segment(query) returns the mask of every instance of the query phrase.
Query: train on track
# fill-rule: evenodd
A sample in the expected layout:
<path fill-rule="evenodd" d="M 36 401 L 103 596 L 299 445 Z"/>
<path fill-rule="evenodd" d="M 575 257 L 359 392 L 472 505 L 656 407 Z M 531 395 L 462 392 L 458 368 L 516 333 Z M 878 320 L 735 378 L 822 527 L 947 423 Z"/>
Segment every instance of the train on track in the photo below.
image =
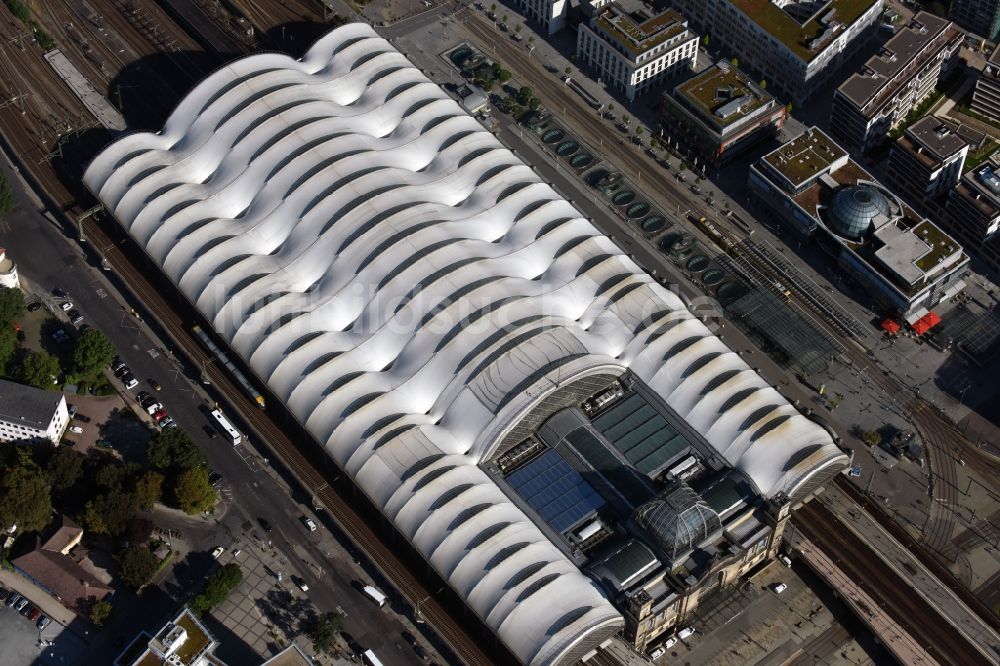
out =
<path fill-rule="evenodd" d="M 225 367 L 232 377 L 240 386 L 246 395 L 252 399 L 259 408 L 264 409 L 266 405 L 266 401 L 263 395 L 247 378 L 242 372 L 214 342 L 204 330 L 198 325 L 194 325 L 191 330 L 209 352 L 213 358 Z"/>

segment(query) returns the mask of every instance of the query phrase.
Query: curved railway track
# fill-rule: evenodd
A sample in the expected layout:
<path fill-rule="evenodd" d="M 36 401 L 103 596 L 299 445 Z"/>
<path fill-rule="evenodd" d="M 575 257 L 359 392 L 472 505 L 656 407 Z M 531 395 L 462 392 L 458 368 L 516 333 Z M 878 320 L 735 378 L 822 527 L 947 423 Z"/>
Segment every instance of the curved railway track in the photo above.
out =
<path fill-rule="evenodd" d="M 875 568 L 870 565 L 878 556 L 850 530 L 843 529 L 836 517 L 814 501 L 800 508 L 793 517 L 797 527 L 812 541 L 825 551 L 833 554 L 837 565 L 873 598 L 880 600 L 880 606 L 901 626 L 935 659 L 943 665 L 966 666 L 991 663 L 949 624 L 941 621 L 940 614 L 919 596 L 913 593 L 909 585 L 892 571 L 885 567 Z"/>

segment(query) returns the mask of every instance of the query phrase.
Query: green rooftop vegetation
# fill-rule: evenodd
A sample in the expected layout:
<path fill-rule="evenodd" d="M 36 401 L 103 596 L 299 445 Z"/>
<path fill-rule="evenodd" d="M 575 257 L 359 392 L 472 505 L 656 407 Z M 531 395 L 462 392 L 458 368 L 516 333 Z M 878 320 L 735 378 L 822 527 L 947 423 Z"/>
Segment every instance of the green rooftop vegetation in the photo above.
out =
<path fill-rule="evenodd" d="M 764 158 L 772 167 L 787 178 L 793 185 L 798 186 L 828 168 L 830 164 L 847 154 L 833 140 L 817 129 L 812 130 L 792 140 L 766 156 Z"/>
<path fill-rule="evenodd" d="M 918 259 L 915 263 L 920 270 L 927 272 L 933 269 L 939 262 L 959 249 L 957 243 L 944 233 L 935 225 L 928 221 L 924 221 L 914 228 L 914 233 L 920 238 L 926 241 L 932 247 L 931 251 Z"/>
<path fill-rule="evenodd" d="M 874 4 L 876 0 L 834 0 L 805 25 L 801 25 L 770 0 L 728 0 L 738 9 L 776 39 L 784 44 L 797 55 L 807 62 L 817 55 L 821 49 L 812 52 L 806 47 L 809 41 L 821 35 L 825 28 L 818 20 L 832 10 L 836 10 L 836 20 L 846 26 L 853 24 L 862 14 Z"/>
<path fill-rule="evenodd" d="M 678 86 L 677 92 L 685 97 L 692 105 L 711 117 L 711 121 L 721 126 L 728 125 L 746 116 L 769 102 L 774 97 L 757 87 L 750 88 L 750 78 L 734 67 L 724 68 L 716 65 Z M 751 99 L 739 111 L 726 118 L 715 116 L 714 112 L 725 104 L 746 94 L 751 94 Z M 721 90 L 730 90 L 728 95 L 718 96 Z"/>
<path fill-rule="evenodd" d="M 642 22 L 615 5 L 611 5 L 598 17 L 596 24 L 606 35 L 617 37 L 622 46 L 634 55 L 641 54 L 686 31 L 682 16 L 674 10 L 668 9 Z"/>
<path fill-rule="evenodd" d="M 187 633 L 187 638 L 185 641 L 175 653 L 181 659 L 184 664 L 190 664 L 191 660 L 204 650 L 210 644 L 210 639 L 195 621 L 194 621 L 189 613 L 185 612 L 178 619 L 176 624 L 184 628 Z"/>

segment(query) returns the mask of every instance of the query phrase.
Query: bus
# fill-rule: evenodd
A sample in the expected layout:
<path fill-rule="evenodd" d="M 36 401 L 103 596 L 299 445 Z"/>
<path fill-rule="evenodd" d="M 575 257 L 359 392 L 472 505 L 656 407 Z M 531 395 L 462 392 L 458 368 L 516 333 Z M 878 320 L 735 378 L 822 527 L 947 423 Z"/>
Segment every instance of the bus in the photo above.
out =
<path fill-rule="evenodd" d="M 222 413 L 219 409 L 213 409 L 211 413 L 217 427 L 231 442 L 234 447 L 242 442 L 242 435 Z"/>
<path fill-rule="evenodd" d="M 366 650 L 363 654 L 363 663 L 369 666 L 383 666 L 381 661 L 376 657 L 375 653 L 371 650 Z"/>

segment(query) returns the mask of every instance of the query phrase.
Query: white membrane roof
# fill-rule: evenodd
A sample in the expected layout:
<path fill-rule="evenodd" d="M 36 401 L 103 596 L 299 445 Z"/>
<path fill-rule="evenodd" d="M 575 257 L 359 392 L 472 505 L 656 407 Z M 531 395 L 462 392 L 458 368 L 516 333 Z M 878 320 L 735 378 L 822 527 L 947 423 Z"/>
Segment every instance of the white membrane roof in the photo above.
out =
<path fill-rule="evenodd" d="M 765 496 L 792 492 L 816 473 L 847 460 L 824 430 L 804 417 L 595 227 L 369 26 L 351 23 L 322 37 L 299 62 L 280 54 L 257 54 L 228 64 L 201 83 L 179 104 L 160 133 L 133 133 L 108 146 L 86 170 L 85 183 L 222 336 L 519 659 L 526 663 L 551 664 L 622 625 L 622 618 L 593 582 L 578 570 L 478 467 L 520 416 L 555 389 L 581 377 L 635 371 L 733 466 L 745 471 Z"/>

